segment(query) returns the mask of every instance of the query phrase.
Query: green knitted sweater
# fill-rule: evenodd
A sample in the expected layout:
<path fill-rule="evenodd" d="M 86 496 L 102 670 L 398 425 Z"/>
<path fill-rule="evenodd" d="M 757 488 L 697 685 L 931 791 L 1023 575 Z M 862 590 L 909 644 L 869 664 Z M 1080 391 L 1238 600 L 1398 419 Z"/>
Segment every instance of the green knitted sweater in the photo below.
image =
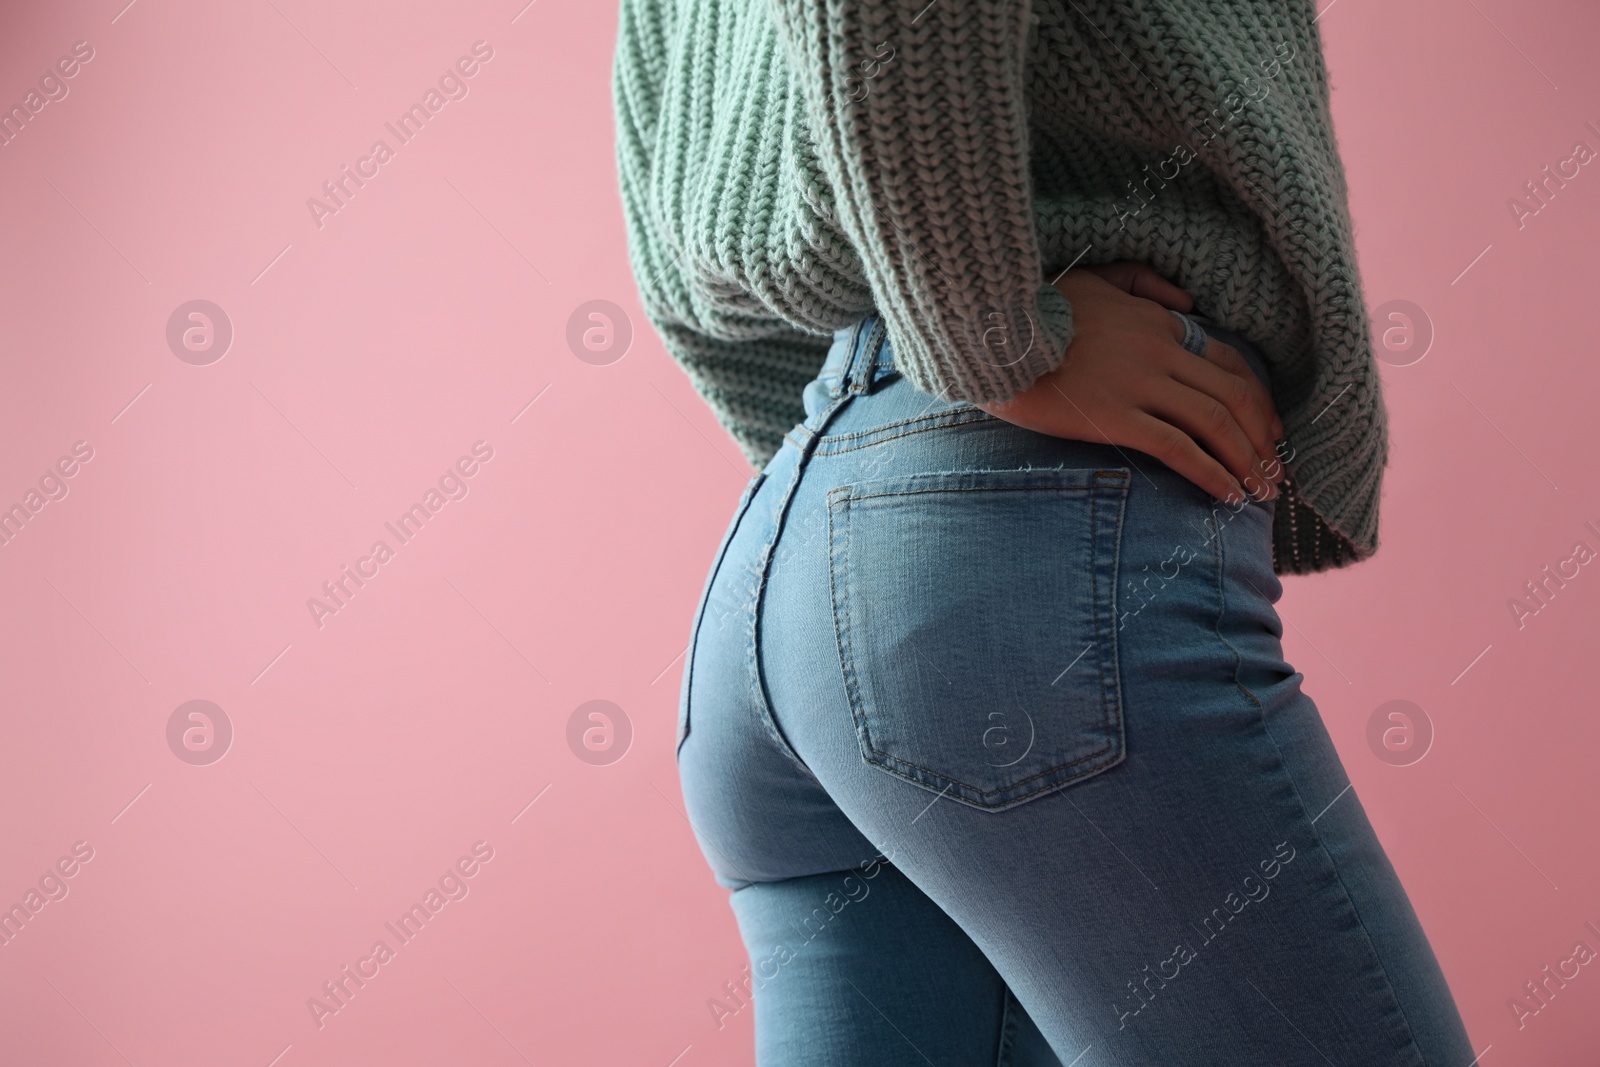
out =
<path fill-rule="evenodd" d="M 819 371 L 835 330 L 878 310 L 900 369 L 920 390 L 970 402 L 1003 401 L 1061 362 L 1074 333 L 1071 305 L 1048 281 L 1070 266 L 1138 259 L 1192 293 L 1198 310 L 1257 343 L 1267 360 L 1292 453 L 1274 528 L 1274 570 L 1302 574 L 1348 565 L 1376 551 L 1381 480 L 1388 453 L 1386 417 L 1354 252 L 1346 184 L 1329 113 L 1329 86 L 1311 0 L 709 0 L 622 0 L 613 71 L 617 160 L 631 263 L 646 313 L 668 349 L 753 464 L 761 467 L 803 415 L 802 389 Z"/>

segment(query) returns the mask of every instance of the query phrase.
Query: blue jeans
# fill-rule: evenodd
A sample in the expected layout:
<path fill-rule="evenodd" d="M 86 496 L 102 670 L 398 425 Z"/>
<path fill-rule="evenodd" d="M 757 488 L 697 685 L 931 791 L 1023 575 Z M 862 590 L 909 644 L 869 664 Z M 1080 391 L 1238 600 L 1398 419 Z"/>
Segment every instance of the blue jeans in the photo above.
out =
<path fill-rule="evenodd" d="M 717 1025 L 753 1009 L 760 1065 L 1205 1065 L 1466 1067 L 1475 1058 L 1444 977 L 1298 673 L 1283 659 L 1270 535 L 1275 502 L 1226 505 L 1144 452 L 1039 434 L 918 390 L 898 373 L 876 316 L 838 333 L 822 373 L 805 391 L 807 417 L 745 491 L 715 560 L 693 625 L 681 696 L 677 756 L 687 814 L 718 883 L 726 887 L 750 958 L 749 971 L 706 1004 Z M 1266 378 L 1259 353 L 1241 336 L 1206 324 Z"/>

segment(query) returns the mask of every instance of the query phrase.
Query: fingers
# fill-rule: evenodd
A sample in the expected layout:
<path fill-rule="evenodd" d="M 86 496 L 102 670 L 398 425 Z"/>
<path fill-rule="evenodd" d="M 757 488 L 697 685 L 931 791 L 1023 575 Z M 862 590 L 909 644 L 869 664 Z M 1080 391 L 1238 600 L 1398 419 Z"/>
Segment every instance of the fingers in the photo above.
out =
<path fill-rule="evenodd" d="M 1144 412 L 1184 431 L 1226 468 L 1231 478 L 1259 500 L 1273 499 L 1279 494 L 1271 474 L 1278 474 L 1276 467 L 1257 454 L 1257 449 L 1229 403 L 1201 389 L 1194 388 L 1174 378 L 1158 378 L 1151 385 L 1152 392 L 1140 405 Z M 1232 403 L 1253 412 L 1252 396 L 1244 384 L 1226 372 L 1211 366 L 1213 372 L 1239 383 L 1235 386 L 1222 385 Z M 1269 444 L 1266 455 L 1275 458 Z"/>
<path fill-rule="evenodd" d="M 1248 496 L 1263 501 L 1277 499 L 1285 471 L 1274 446 L 1284 432 L 1269 392 L 1236 348 L 1209 337 L 1205 358 L 1182 348 L 1186 324 L 1171 311 L 1189 311 L 1194 305 L 1188 294 L 1142 263 L 1122 261 L 1065 271 L 1053 282 L 1073 304 L 1079 326 L 1062 363 L 1004 404 L 977 405 L 990 414 L 1026 428 L 1064 438 L 1126 445 L 1145 451 L 1217 499 L 1243 503 Z"/>
<path fill-rule="evenodd" d="M 1274 442 L 1283 437 L 1285 430 L 1268 390 L 1235 347 L 1210 336 L 1205 359 L 1238 376 L 1251 387 L 1260 408 L 1267 416 L 1268 428 Z"/>
<path fill-rule="evenodd" d="M 1284 428 L 1268 390 L 1234 347 L 1211 337 L 1204 358 L 1197 359 L 1186 349 L 1174 355 L 1169 365 L 1170 372 L 1175 379 L 1216 399 L 1227 407 L 1254 447 L 1269 481 L 1280 480 L 1282 472 L 1275 445 L 1284 435 Z"/>
<path fill-rule="evenodd" d="M 1238 480 L 1216 459 L 1201 448 L 1190 433 L 1147 412 L 1134 411 L 1127 420 L 1126 443 L 1151 455 L 1210 494 L 1213 498 L 1242 504 L 1245 494 Z"/>

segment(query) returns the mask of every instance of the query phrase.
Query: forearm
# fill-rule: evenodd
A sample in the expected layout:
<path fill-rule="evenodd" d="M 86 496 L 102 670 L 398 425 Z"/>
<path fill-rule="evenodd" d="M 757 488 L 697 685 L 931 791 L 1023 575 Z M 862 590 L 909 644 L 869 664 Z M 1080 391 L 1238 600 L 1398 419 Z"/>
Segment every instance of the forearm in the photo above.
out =
<path fill-rule="evenodd" d="M 1070 304 L 1043 276 L 1031 199 L 1024 63 L 1031 11 L 1024 0 L 772 0 L 792 69 L 805 92 L 821 165 L 835 194 L 840 224 L 858 251 L 902 372 L 926 391 L 973 402 L 1004 400 L 1059 363 L 1074 333 Z"/>

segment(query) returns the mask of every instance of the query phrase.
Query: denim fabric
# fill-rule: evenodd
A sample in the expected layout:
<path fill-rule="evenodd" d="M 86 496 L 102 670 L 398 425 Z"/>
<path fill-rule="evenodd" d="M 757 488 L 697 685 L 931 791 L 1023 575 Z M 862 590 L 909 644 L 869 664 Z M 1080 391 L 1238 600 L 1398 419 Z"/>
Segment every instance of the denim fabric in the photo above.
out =
<path fill-rule="evenodd" d="M 1225 505 L 1144 452 L 1028 432 L 969 405 L 922 394 L 896 372 L 881 323 L 873 316 L 837 335 L 826 366 L 805 392 L 807 417 L 745 491 L 715 559 L 694 619 L 680 702 L 677 755 L 686 810 L 717 882 L 726 887 L 751 961 L 741 995 L 753 997 L 760 1065 L 1206 1065 L 1467 1067 L 1475 1057 L 1438 964 L 1298 673 L 1283 659 L 1270 535 L 1275 501 Z M 1249 341 L 1200 318 L 1207 332 L 1237 347 L 1263 379 L 1267 370 Z"/>

